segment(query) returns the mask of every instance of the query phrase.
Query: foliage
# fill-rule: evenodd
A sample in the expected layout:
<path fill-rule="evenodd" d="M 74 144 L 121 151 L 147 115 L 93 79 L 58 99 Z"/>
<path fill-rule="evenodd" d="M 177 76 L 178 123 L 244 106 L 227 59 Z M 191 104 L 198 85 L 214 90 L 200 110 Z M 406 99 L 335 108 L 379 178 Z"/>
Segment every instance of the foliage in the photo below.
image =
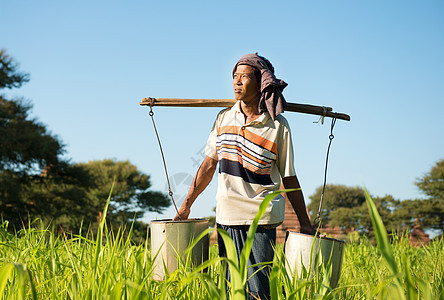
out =
<path fill-rule="evenodd" d="M 382 256 L 389 270 L 394 285 L 388 285 L 383 287 L 378 293 L 384 297 L 398 295 L 394 298 L 401 299 L 416 299 L 420 298 L 425 299 L 432 299 L 432 288 L 429 282 L 424 280 L 423 278 L 414 278 L 410 266 L 410 261 L 407 257 L 405 251 L 401 252 L 400 263 L 400 267 L 398 264 L 391 245 L 390 245 L 387 233 L 381 218 L 375 205 L 368 193 L 366 191 L 366 201 L 368 206 L 369 212 L 375 232 L 377 240 L 377 247 L 378 251 Z"/>
<path fill-rule="evenodd" d="M 43 169 L 50 166 L 56 168 L 65 164 L 58 158 L 63 152 L 63 146 L 59 139 L 48 132 L 45 126 L 30 116 L 31 105 L 21 100 L 9 100 L 0 95 L 0 210 L 3 217 L 7 217 L 14 225 L 20 226 L 21 221 L 26 221 L 28 214 L 33 214 L 35 209 L 45 210 L 45 203 L 39 204 L 33 199 L 28 197 L 29 188 L 34 185 Z M 4 50 L 0 50 L 0 88 L 8 88 L 19 87 L 30 79 L 28 75 L 17 71 L 17 64 L 6 54 Z"/>
<path fill-rule="evenodd" d="M 236 252 L 236 248 L 233 241 L 225 231 L 221 229 L 217 229 L 219 234 L 222 236 L 226 249 L 227 256 L 226 261 L 229 267 L 231 280 L 230 299 L 245 299 L 245 289 L 248 281 L 247 268 L 248 259 L 250 255 L 254 237 L 261 217 L 263 216 L 271 200 L 282 192 L 289 192 L 292 190 L 284 190 L 282 191 L 277 191 L 269 194 L 264 198 L 252 223 L 249 228 L 245 242 L 239 257 Z"/>
<path fill-rule="evenodd" d="M 417 225 L 424 229 L 435 229 L 442 230 L 444 227 L 444 201 L 439 199 L 426 199 L 404 200 L 402 201 L 395 199 L 390 195 L 382 197 L 373 197 L 374 202 L 380 215 L 384 221 L 388 232 L 401 232 L 411 229 Z M 321 220 L 323 224 L 327 224 L 332 227 L 338 226 L 344 232 L 358 231 L 361 234 L 365 233 L 370 236 L 373 236 L 371 219 L 367 211 L 367 206 L 365 201 L 365 194 L 363 189 L 358 187 L 349 187 L 342 185 L 327 185 L 325 191 L 321 213 Z M 310 196 L 311 201 L 307 207 L 313 220 L 317 215 L 322 187 L 319 187 L 312 196 Z"/>
<path fill-rule="evenodd" d="M 417 179 L 415 183 L 419 189 L 429 197 L 428 199 L 424 201 L 420 207 L 418 207 L 420 222 L 426 224 L 430 227 L 442 231 L 444 227 L 444 159 L 440 159 L 430 171 L 421 178 Z"/>
<path fill-rule="evenodd" d="M 49 229 L 24 228 L 15 234 L 7 233 L 7 221 L 0 225 L 0 299 L 40 298 L 65 299 L 226 299 L 223 275 L 222 260 L 217 255 L 217 246 L 210 247 L 210 259 L 202 265 L 193 269 L 187 262 L 182 262 L 177 270 L 167 276 L 164 281 L 156 281 L 151 278 L 153 267 L 148 242 L 136 245 L 130 242 L 130 238 L 124 238 L 121 230 L 114 233 L 109 230 L 104 218 L 99 227 L 99 234 L 94 241 L 90 236 L 70 235 L 59 236 Z M 361 243 L 346 244 L 341 278 L 338 287 L 333 290 L 329 290 L 323 277 L 309 276 L 294 278 L 289 277 L 286 270 L 282 247 L 278 245 L 271 275 L 272 299 L 374 299 L 412 299 L 417 295 L 416 299 L 444 299 L 444 255 L 444 239 L 436 240 L 422 248 L 413 248 L 404 237 L 396 238 L 389 243 L 383 229 L 379 226 L 375 226 L 381 242 L 377 248 L 363 239 Z M 378 217 L 377 211 L 372 207 L 372 219 Z"/>
<path fill-rule="evenodd" d="M 74 164 L 60 157 L 64 152 L 64 144 L 47 130 L 46 126 L 30 116 L 31 104 L 21 100 L 9 100 L 0 95 L 0 208 L 1 216 L 10 222 L 10 229 L 17 229 L 37 218 L 46 226 L 51 223 L 57 230 L 61 229 L 76 232 L 81 228 L 82 224 L 89 224 L 100 221 L 100 213 L 113 181 L 116 180 L 115 191 L 111 200 L 109 220 L 117 226 L 126 224 L 141 217 L 146 210 L 161 212 L 170 205 L 169 199 L 162 193 L 148 190 L 151 185 L 149 176 L 143 173 L 127 161 L 120 162 L 113 160 L 94 161 Z M 17 71 L 18 66 L 4 51 L 0 49 L 0 88 L 8 88 L 19 87 L 29 80 L 29 75 Z M 146 224 L 136 221 L 134 225 L 142 231 Z"/>
<path fill-rule="evenodd" d="M 170 199 L 163 193 L 149 190 L 151 184 L 149 175 L 144 174 L 128 161 L 117 161 L 109 159 L 98 161 L 91 161 L 87 163 L 81 163 L 74 165 L 88 173 L 93 183 L 86 192 L 86 196 L 97 217 L 104 200 L 106 198 L 112 185 L 114 185 L 114 192 L 110 200 L 108 218 L 111 223 L 118 226 L 127 224 L 127 223 L 142 217 L 145 211 L 154 211 L 161 212 L 171 205 Z"/>
<path fill-rule="evenodd" d="M 23 84 L 29 81 L 29 74 L 20 72 L 18 72 L 18 64 L 8 55 L 4 49 L 0 49 L 0 89 L 4 88 L 8 88 L 19 87 Z"/>
<path fill-rule="evenodd" d="M 49 172 L 42 175 L 17 177 L 19 176 L 10 172 L 6 180 L 18 182 L 16 186 L 10 189 L 16 192 L 15 197 L 1 197 L 0 202 L 6 202 L 6 207 L 3 211 L 3 217 L 10 221 L 13 228 L 21 228 L 21 222 L 27 223 L 39 217 L 44 227 L 51 223 L 57 228 L 61 227 L 68 231 L 79 229 L 83 221 L 87 224 L 95 220 L 96 212 L 103 204 L 97 207 L 92 207 L 87 197 L 87 191 L 91 183 L 89 174 L 82 169 L 66 163 L 59 163 L 58 168 L 54 168 Z"/>
<path fill-rule="evenodd" d="M 365 201 L 364 191 L 358 187 L 348 187 L 344 185 L 326 185 L 320 216 L 321 220 L 326 224 L 331 221 L 331 213 L 335 210 L 341 208 L 344 213 L 353 213 L 352 209 L 361 206 Z M 310 213 L 312 219 L 314 219 L 318 211 L 322 190 L 322 186 L 317 188 L 314 194 L 310 198 L 310 202 L 307 207 Z"/>
<path fill-rule="evenodd" d="M 101 220 L 101 208 L 109 190 L 114 180 L 114 192 L 110 202 L 108 220 L 114 227 L 127 226 L 133 221 L 137 232 L 145 231 L 147 225 L 138 221 L 146 210 L 156 210 L 161 211 L 170 205 L 169 197 L 159 192 L 148 190 L 151 186 L 149 176 L 143 173 L 128 161 L 103 160 L 74 164 L 59 164 L 59 168 L 52 168 L 42 176 L 32 176 L 26 179 L 26 184 L 18 185 L 19 195 L 8 205 L 5 216 L 10 221 L 12 226 L 17 228 L 21 227 L 20 222 L 39 218 L 44 227 L 52 224 L 58 231 L 62 229 L 71 232 L 78 232 L 83 224 L 95 224 Z M 12 181 L 16 178 L 9 173 L 8 180 Z M 137 233 L 139 240 L 144 237 Z"/>
<path fill-rule="evenodd" d="M 444 258 L 441 253 L 444 251 L 444 240 L 442 239 L 432 241 L 424 247 L 412 247 L 406 235 L 400 237 L 396 235 L 389 236 L 388 236 L 391 241 L 390 246 L 392 250 L 392 258 L 394 258 L 399 274 L 394 277 L 385 259 L 381 254 L 381 252 L 368 241 L 366 237 L 362 238 L 360 243 L 349 243 L 345 249 L 343 265 L 339 289 L 337 295 L 339 299 L 401 299 L 403 298 L 394 296 L 392 290 L 395 278 L 400 277 L 401 286 L 405 294 L 406 281 L 409 276 L 416 286 L 420 289 L 419 293 L 424 296 L 415 299 L 444 299 L 444 274 L 442 270 L 444 266 Z M 432 297 L 424 297 L 430 293 Z"/>
<path fill-rule="evenodd" d="M 415 183 L 420 189 L 423 192 L 430 197 L 434 199 L 439 199 L 444 200 L 444 159 L 439 160 L 434 167 L 433 165 L 431 170 L 421 178 L 417 179 Z"/>
<path fill-rule="evenodd" d="M 35 119 L 29 117 L 30 110 L 32 106 L 19 100 L 13 101 L 7 100 L 0 96 L 0 143 L 2 146 L 0 149 L 0 168 L 15 171 L 20 171 L 29 173 L 37 168 L 43 169 L 46 165 L 57 165 L 58 161 L 58 155 L 63 154 L 63 145 L 57 138 L 49 133 L 44 126 Z"/>

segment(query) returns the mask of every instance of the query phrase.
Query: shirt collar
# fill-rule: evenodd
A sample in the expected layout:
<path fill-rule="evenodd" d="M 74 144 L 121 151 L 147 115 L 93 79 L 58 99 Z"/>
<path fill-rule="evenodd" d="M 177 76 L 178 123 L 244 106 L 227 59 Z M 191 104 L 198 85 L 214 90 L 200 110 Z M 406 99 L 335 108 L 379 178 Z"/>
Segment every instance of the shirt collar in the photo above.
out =
<path fill-rule="evenodd" d="M 271 117 L 270 116 L 268 112 L 263 112 L 257 119 L 250 123 L 251 125 L 261 123 L 265 124 Z M 240 100 L 239 100 L 232 106 L 231 110 L 237 113 L 239 113 L 243 114 L 240 107 Z"/>

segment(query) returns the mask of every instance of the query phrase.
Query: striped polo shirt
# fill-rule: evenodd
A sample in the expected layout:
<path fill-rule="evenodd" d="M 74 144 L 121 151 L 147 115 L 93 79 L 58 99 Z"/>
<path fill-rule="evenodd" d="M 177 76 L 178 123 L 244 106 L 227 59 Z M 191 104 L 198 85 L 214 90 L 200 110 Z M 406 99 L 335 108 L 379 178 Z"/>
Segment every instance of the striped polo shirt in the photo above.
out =
<path fill-rule="evenodd" d="M 217 117 L 205 148 L 205 154 L 219 162 L 218 186 L 217 196 L 216 222 L 225 225 L 250 225 L 254 218 L 262 201 L 266 195 L 280 188 L 281 178 L 295 175 L 293 163 L 293 151 L 290 130 L 287 120 L 281 115 L 277 116 L 274 121 L 266 111 L 251 123 L 246 124 L 244 115 L 240 109 L 239 100 L 233 107 L 220 112 Z M 285 200 L 281 194 L 271 201 L 259 224 L 266 225 L 278 224 L 284 221 Z"/>

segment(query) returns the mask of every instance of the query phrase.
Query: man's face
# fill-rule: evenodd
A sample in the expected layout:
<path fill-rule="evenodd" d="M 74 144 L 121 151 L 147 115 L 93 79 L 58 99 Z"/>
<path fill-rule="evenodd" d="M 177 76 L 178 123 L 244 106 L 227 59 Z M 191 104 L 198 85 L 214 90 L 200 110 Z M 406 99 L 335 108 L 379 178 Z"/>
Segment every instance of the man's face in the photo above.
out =
<path fill-rule="evenodd" d="M 240 100 L 247 104 L 253 101 L 257 100 L 260 94 L 260 86 L 258 82 L 254 73 L 254 68 L 248 65 L 238 65 L 233 77 L 233 87 L 236 100 Z"/>

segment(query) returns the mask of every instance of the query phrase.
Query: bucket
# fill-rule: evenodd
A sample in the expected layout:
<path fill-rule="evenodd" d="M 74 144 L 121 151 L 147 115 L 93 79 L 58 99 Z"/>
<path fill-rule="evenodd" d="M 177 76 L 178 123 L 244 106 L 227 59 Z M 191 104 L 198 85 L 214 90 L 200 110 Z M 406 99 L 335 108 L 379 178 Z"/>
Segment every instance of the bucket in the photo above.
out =
<path fill-rule="evenodd" d="M 333 290 L 336 287 L 339 280 L 342 266 L 343 254 L 345 242 L 344 241 L 331 238 L 322 237 L 316 237 L 312 235 L 303 234 L 297 232 L 287 231 L 287 234 L 285 244 L 285 255 L 287 259 L 288 265 L 286 265 L 287 271 L 289 275 L 294 274 L 296 268 L 299 278 L 301 275 L 302 267 L 301 262 L 307 271 L 309 271 L 310 265 L 310 257 L 312 248 L 314 243 L 311 268 L 311 275 L 315 270 L 315 260 L 316 254 L 321 255 L 324 267 L 326 267 L 331 256 L 331 271 L 330 286 Z"/>
<path fill-rule="evenodd" d="M 153 262 L 153 280 L 164 280 L 166 276 L 164 266 L 169 274 L 177 269 L 178 263 L 177 253 L 181 256 L 184 262 L 186 261 L 186 256 L 184 252 L 191 243 L 204 231 L 208 228 L 209 221 L 205 219 L 189 219 L 181 221 L 172 221 L 172 219 L 159 220 L 151 221 L 150 225 L 151 235 L 151 255 Z M 209 252 L 209 238 L 207 234 L 200 240 L 192 250 L 191 255 L 191 261 L 193 265 L 199 265 L 206 260 L 208 260 Z"/>

